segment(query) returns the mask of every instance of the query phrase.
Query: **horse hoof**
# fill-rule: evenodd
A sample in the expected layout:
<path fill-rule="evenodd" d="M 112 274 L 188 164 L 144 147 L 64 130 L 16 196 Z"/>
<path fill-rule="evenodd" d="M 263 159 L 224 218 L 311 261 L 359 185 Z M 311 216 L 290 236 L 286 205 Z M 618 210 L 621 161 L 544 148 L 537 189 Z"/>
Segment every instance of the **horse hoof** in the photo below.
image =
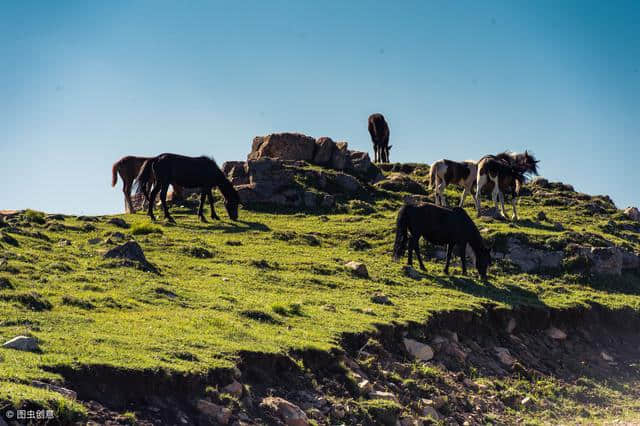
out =
<path fill-rule="evenodd" d="M 199 217 L 200 222 L 205 223 L 207 223 L 207 221 L 205 217 Z"/>
<path fill-rule="evenodd" d="M 212 220 L 218 220 L 219 222 L 220 218 L 219 216 L 218 216 L 212 216 Z"/>

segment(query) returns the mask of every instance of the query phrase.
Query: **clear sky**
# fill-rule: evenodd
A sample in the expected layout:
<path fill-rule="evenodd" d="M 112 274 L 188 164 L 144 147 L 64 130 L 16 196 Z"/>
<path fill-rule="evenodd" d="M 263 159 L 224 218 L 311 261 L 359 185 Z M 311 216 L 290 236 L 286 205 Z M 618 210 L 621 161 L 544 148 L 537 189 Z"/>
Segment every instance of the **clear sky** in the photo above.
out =
<path fill-rule="evenodd" d="M 544 177 L 567 182 L 584 192 L 610 194 L 619 207 L 639 204 L 640 158 L 640 1 L 475 1 L 360 2 L 356 1 L 116 1 L 5 1 L 0 4 L 0 209 L 29 207 L 50 212 L 97 214 L 123 211 L 122 192 L 110 186 L 111 164 L 126 154 L 153 155 L 164 152 L 214 156 L 219 161 L 245 159 L 254 136 L 287 130 L 348 141 L 352 148 L 371 151 L 366 121 L 369 113 L 382 112 L 391 126 L 392 161 L 430 162 L 442 158 L 465 160 L 507 149 L 535 151 Z"/>

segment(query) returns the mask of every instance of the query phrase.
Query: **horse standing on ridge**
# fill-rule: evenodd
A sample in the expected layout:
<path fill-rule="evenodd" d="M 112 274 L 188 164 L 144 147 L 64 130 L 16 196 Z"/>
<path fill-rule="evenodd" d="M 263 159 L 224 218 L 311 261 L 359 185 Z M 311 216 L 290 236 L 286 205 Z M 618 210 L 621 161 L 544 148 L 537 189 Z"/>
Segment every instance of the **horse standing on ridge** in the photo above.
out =
<path fill-rule="evenodd" d="M 477 162 L 470 160 L 462 162 L 457 162 L 445 159 L 441 159 L 433 163 L 430 168 L 430 188 L 434 190 L 434 200 L 436 205 L 447 206 L 447 202 L 444 193 L 445 188 L 450 184 L 454 184 L 463 188 L 463 192 L 460 200 L 459 207 L 463 207 L 465 198 L 468 193 L 472 196 L 475 203 L 476 197 L 473 191 L 473 187 L 476 180 L 477 170 Z"/>
<path fill-rule="evenodd" d="M 217 186 L 225 199 L 224 204 L 230 218 L 235 221 L 238 217 L 238 207 L 240 200 L 236 190 L 213 159 L 205 156 L 197 157 L 190 157 L 174 154 L 162 154 L 146 161 L 136 179 L 138 187 L 142 190 L 147 200 L 154 200 L 159 192 L 165 218 L 171 222 L 175 222 L 169 212 L 166 202 L 167 191 L 170 184 L 177 185 L 186 188 L 200 188 L 200 202 L 198 214 L 201 221 L 206 222 L 203 212 L 205 199 L 208 197 L 212 219 L 219 220 L 214 208 L 214 201 L 211 189 Z M 156 220 L 153 211 L 153 203 L 149 203 L 148 214 L 152 220 Z M 149 183 L 153 183 L 153 187 L 149 193 Z"/>
<path fill-rule="evenodd" d="M 485 247 L 481 236 L 476 226 L 464 209 L 457 207 L 450 209 L 441 207 L 428 203 L 420 205 L 406 205 L 401 208 L 398 214 L 396 226 L 396 237 L 393 252 L 393 259 L 397 260 L 404 255 L 408 243 L 409 248 L 408 257 L 408 265 L 412 265 L 412 254 L 414 250 L 421 269 L 425 270 L 419 250 L 419 241 L 420 236 L 435 244 L 447 244 L 447 254 L 444 272 L 448 274 L 449 266 L 453 248 L 457 246 L 462 265 L 462 272 L 466 275 L 466 247 L 468 243 L 475 253 L 476 267 L 482 279 L 486 280 L 488 267 L 491 261 L 490 250 Z M 410 231 L 411 237 L 407 237 Z"/>
<path fill-rule="evenodd" d="M 519 193 L 522 186 L 526 181 L 527 175 L 538 175 L 537 165 L 539 162 L 534 155 L 525 150 L 525 153 L 514 153 L 507 151 L 498 154 L 494 156 L 490 155 L 483 157 L 478 163 L 477 175 L 476 208 L 478 215 L 481 215 L 480 198 L 483 188 L 488 187 L 492 192 L 492 197 L 496 210 L 498 207 L 497 201 L 499 198 L 501 205 L 501 210 L 503 217 L 507 218 L 504 206 L 504 192 L 510 194 L 513 210 L 512 220 L 518 220 L 516 204 Z"/>
<path fill-rule="evenodd" d="M 389 163 L 390 151 L 392 146 L 388 144 L 390 133 L 389 127 L 383 115 L 379 113 L 376 113 L 369 116 L 368 121 L 368 130 L 371 137 L 374 148 L 374 163 Z"/>
<path fill-rule="evenodd" d="M 115 162 L 112 166 L 112 187 L 115 187 L 119 174 L 123 182 L 123 189 L 125 204 L 125 213 L 136 213 L 131 198 L 131 192 L 135 178 L 137 177 L 145 161 L 146 161 L 152 157 L 126 156 Z M 183 198 L 183 189 L 176 185 L 173 185 L 174 195 L 175 195 L 174 199 L 179 198 Z"/>

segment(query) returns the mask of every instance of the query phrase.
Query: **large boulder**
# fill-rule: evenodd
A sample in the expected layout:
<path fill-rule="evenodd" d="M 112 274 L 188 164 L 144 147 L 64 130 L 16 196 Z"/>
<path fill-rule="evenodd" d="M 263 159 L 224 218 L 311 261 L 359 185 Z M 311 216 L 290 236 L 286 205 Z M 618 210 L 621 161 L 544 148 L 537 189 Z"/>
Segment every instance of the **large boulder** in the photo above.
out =
<path fill-rule="evenodd" d="M 2 347 L 24 351 L 29 351 L 34 352 L 39 350 L 38 340 L 34 337 L 22 336 L 18 336 L 12 339 L 11 339 L 3 344 Z"/>
<path fill-rule="evenodd" d="M 287 426 L 305 426 L 309 425 L 308 417 L 302 409 L 296 405 L 280 397 L 266 397 L 261 402 L 259 406 L 270 414 L 278 418 Z"/>
<path fill-rule="evenodd" d="M 294 133 L 278 133 L 265 136 L 259 136 L 254 138 L 251 152 L 248 156 L 249 161 L 266 157 L 274 158 L 278 158 L 282 160 L 298 160 L 311 162 L 313 160 L 316 144 L 314 138 L 302 134 Z"/>
<path fill-rule="evenodd" d="M 627 207 L 624 211 L 625 214 L 632 220 L 640 222 L 640 210 L 636 207 Z"/>
<path fill-rule="evenodd" d="M 620 275 L 622 271 L 623 259 L 622 250 L 616 247 L 592 247 L 582 252 L 591 260 L 592 264 L 591 270 L 593 273 L 607 275 Z"/>
<path fill-rule="evenodd" d="M 347 169 L 350 164 L 350 160 L 348 150 L 347 148 L 348 146 L 347 142 L 339 142 L 335 144 L 335 148 L 332 154 L 330 163 L 330 167 L 336 170 L 343 170 Z"/>
<path fill-rule="evenodd" d="M 332 157 L 333 152 L 336 146 L 334 141 L 328 137 L 321 137 L 316 140 L 316 146 L 314 155 L 313 159 L 313 163 L 321 166 L 325 166 L 329 165 Z"/>
<path fill-rule="evenodd" d="M 552 269 L 556 269 L 561 266 L 563 258 L 563 251 L 549 251 L 537 249 L 529 246 L 525 244 L 517 238 L 507 238 L 507 252 L 505 257 L 520 268 L 524 272 L 531 272 Z"/>

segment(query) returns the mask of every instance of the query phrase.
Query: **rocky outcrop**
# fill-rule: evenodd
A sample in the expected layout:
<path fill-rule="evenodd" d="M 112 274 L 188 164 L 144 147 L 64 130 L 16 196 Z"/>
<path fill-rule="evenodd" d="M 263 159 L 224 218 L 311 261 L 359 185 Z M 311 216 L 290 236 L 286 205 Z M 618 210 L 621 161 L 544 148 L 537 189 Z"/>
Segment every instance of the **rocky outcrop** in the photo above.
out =
<path fill-rule="evenodd" d="M 507 238 L 507 252 L 504 257 L 515 264 L 524 272 L 536 272 L 551 269 L 556 269 L 560 267 L 564 256 L 562 251 L 547 251 L 531 247 L 523 243 L 517 238 Z"/>
<path fill-rule="evenodd" d="M 392 173 L 385 179 L 375 184 L 375 186 L 385 190 L 396 192 L 404 192 L 421 195 L 425 195 L 428 193 L 423 186 L 405 174 L 401 173 Z"/>
<path fill-rule="evenodd" d="M 640 222 L 640 210 L 636 207 L 627 207 L 624 211 L 625 215 L 630 219 L 635 221 Z"/>
<path fill-rule="evenodd" d="M 265 158 L 278 159 L 284 161 L 302 161 L 312 164 L 340 171 L 344 171 L 368 182 L 374 183 L 383 179 L 382 173 L 371 161 L 367 152 L 348 150 L 348 142 L 334 142 L 331 138 L 323 137 L 316 139 L 299 133 L 277 133 L 264 136 L 258 136 L 254 138 L 251 151 L 247 156 L 247 160 L 257 160 Z"/>
<path fill-rule="evenodd" d="M 342 196 L 350 198 L 367 193 L 366 185 L 352 175 L 342 172 L 312 168 L 306 163 L 302 161 L 286 161 L 267 157 L 243 162 L 224 162 L 222 169 L 236 188 L 241 200 L 245 204 L 265 203 L 291 207 L 320 208 L 332 208 L 336 202 L 336 196 Z"/>
<path fill-rule="evenodd" d="M 113 248 L 104 254 L 105 259 L 122 259 L 122 266 L 133 266 L 145 271 L 157 273 L 158 271 L 156 267 L 149 262 L 147 260 L 142 249 L 138 243 L 134 241 L 130 241 Z"/>
<path fill-rule="evenodd" d="M 277 418 L 288 426 L 305 426 L 309 425 L 308 417 L 302 409 L 296 405 L 280 397 L 265 397 L 260 404 L 260 407 L 269 414 Z"/>

